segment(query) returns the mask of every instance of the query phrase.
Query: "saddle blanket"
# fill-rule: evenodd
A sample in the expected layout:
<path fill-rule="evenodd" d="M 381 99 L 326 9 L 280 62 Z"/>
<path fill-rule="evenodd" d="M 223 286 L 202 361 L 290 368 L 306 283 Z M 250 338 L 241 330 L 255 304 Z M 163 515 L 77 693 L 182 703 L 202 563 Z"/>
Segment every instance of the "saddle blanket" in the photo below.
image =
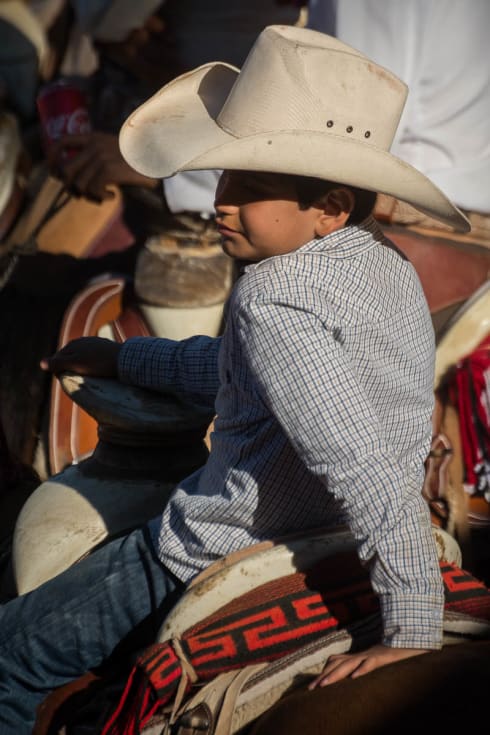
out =
<path fill-rule="evenodd" d="M 379 612 L 379 602 L 371 587 L 368 574 L 353 551 L 323 560 L 305 573 L 298 572 L 262 585 L 229 603 L 185 632 L 181 638 L 149 646 L 137 661 L 129 677 L 119 704 L 104 726 L 102 735 L 137 735 L 149 720 L 175 697 L 180 683 L 180 698 L 192 692 L 193 686 L 211 680 L 221 674 L 253 664 L 277 660 L 331 633 L 342 631 Z M 464 635 L 490 637 L 490 590 L 471 575 L 454 564 L 441 561 L 440 566 L 445 588 L 445 629 Z"/>

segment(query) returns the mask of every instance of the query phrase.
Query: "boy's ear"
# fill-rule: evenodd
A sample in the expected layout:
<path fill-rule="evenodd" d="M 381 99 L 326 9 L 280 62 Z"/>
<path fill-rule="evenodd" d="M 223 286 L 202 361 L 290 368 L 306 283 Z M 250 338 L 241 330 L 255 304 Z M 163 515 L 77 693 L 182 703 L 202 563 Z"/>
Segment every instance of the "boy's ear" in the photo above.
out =
<path fill-rule="evenodd" d="M 340 228 L 345 225 L 355 204 L 355 197 L 353 192 L 349 188 L 339 187 L 329 191 L 318 206 L 324 210 L 317 217 L 316 228 L 316 233 L 318 237 L 323 237 Z"/>

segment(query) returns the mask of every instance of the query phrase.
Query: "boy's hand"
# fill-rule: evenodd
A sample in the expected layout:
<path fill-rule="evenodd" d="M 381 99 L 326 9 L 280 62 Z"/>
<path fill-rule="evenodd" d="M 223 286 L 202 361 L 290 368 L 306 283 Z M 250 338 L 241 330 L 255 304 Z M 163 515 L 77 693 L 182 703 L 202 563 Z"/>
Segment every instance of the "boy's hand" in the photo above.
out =
<path fill-rule="evenodd" d="M 330 656 L 324 670 L 308 687 L 311 691 L 318 686 L 324 686 L 341 680 L 349 676 L 353 678 L 359 677 L 385 665 L 415 656 L 430 652 L 424 649 L 416 649 L 394 648 L 379 644 L 360 652 L 347 654 L 339 654 Z"/>
<path fill-rule="evenodd" d="M 83 375 L 88 375 L 101 377 L 118 378 L 117 364 L 121 345 L 108 339 L 96 337 L 83 337 L 71 341 L 52 356 L 41 360 L 40 366 L 44 370 L 50 371 L 56 375 L 67 371 L 71 371 Z"/>

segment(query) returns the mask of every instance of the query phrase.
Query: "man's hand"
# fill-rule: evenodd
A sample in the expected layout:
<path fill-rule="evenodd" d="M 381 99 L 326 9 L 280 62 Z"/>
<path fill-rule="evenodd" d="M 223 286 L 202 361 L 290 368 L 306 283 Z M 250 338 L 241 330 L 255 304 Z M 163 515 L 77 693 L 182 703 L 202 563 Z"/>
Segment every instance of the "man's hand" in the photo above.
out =
<path fill-rule="evenodd" d="M 98 201 L 112 197 L 113 193 L 107 187 L 111 185 L 127 185 L 142 186 L 146 188 L 156 188 L 158 180 L 147 177 L 138 173 L 127 164 L 120 152 L 117 136 L 100 132 L 92 132 L 85 134 L 64 136 L 52 145 L 48 153 L 48 161 L 51 171 L 64 182 L 68 190 L 76 194 Z"/>
<path fill-rule="evenodd" d="M 96 337 L 81 337 L 70 342 L 52 356 L 41 360 L 40 367 L 57 375 L 64 372 L 69 371 L 84 375 L 113 378 L 118 378 L 117 364 L 121 345 L 108 339 Z"/>
<path fill-rule="evenodd" d="M 320 686 L 324 686 L 341 680 L 349 676 L 353 678 L 359 677 L 385 665 L 428 652 L 424 649 L 415 649 L 393 648 L 379 644 L 360 652 L 347 654 L 338 654 L 330 656 L 324 670 L 309 686 L 310 690 Z"/>

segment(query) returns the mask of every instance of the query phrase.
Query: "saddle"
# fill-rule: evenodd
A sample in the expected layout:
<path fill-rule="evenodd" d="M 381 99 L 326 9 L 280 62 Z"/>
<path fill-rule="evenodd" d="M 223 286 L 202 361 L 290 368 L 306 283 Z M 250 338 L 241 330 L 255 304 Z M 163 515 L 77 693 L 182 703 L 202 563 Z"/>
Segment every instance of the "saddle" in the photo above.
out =
<path fill-rule="evenodd" d="M 104 327 L 104 334 L 120 343 L 133 336 L 148 336 L 152 334 L 146 320 L 135 302 L 123 304 L 123 294 L 127 284 L 125 279 L 106 277 L 89 285 L 76 296 L 65 313 L 59 335 L 58 350 L 75 338 L 82 336 L 98 336 Z M 98 428 L 97 421 L 73 401 L 69 394 L 64 391 L 59 380 L 54 376 L 51 382 L 51 401 L 49 439 L 49 458 L 51 474 L 55 474 L 74 462 L 80 461 L 92 453 L 98 441 Z"/>
<path fill-rule="evenodd" d="M 222 327 L 223 307 L 232 286 L 234 275 L 232 260 L 223 253 L 216 230 L 210 220 L 197 215 L 182 213 L 174 216 L 164 234 L 148 238 L 138 256 L 133 285 L 124 279 L 104 276 L 91 283 L 74 298 L 65 312 L 59 336 L 58 350 L 72 339 L 83 336 L 103 336 L 121 343 L 133 336 L 155 336 L 180 339 L 196 334 L 218 335 Z M 58 378 L 52 378 L 49 438 L 48 437 L 50 474 L 58 473 L 73 463 L 81 461 L 92 453 L 97 443 L 97 422 L 72 401 L 72 396 L 64 391 Z"/>
<path fill-rule="evenodd" d="M 453 232 L 450 228 L 416 210 L 408 204 L 381 194 L 377 198 L 374 214 L 387 238 L 412 262 L 419 277 L 428 303 L 437 337 L 444 331 L 450 319 L 490 277 L 490 216 L 468 211 L 464 212 L 471 224 L 471 231 L 465 234 Z"/>
<path fill-rule="evenodd" d="M 228 735 L 241 732 L 288 692 L 306 684 L 321 672 L 329 655 L 368 646 L 379 640 L 380 626 L 378 601 L 370 586 L 368 572 L 360 565 L 351 535 L 344 527 L 255 545 L 216 562 L 195 579 L 163 623 L 156 642 L 143 651 L 127 679 L 121 698 L 96 726 L 105 735 L 156 735 L 170 731 L 176 735 Z M 478 639 L 490 639 L 490 590 L 459 567 L 460 553 L 457 544 L 444 532 L 434 530 L 439 539 L 440 563 L 446 591 L 444 626 L 444 645 Z M 63 697 L 95 681 L 87 676 L 48 697 L 39 711 L 37 735 L 43 735 L 63 700 L 66 721 L 76 723 L 77 713 Z"/>
<path fill-rule="evenodd" d="M 15 584 L 19 595 L 30 591 L 74 564 L 108 539 L 127 533 L 160 514 L 176 484 L 204 464 L 209 454 L 204 439 L 213 415 L 211 410 L 170 392 L 163 394 L 124 385 L 117 380 L 86 377 L 65 373 L 60 379 L 64 397 L 87 416 L 98 428 L 97 444 L 90 456 L 72 465 L 40 484 L 25 502 L 18 516 L 13 537 L 12 556 Z"/>

